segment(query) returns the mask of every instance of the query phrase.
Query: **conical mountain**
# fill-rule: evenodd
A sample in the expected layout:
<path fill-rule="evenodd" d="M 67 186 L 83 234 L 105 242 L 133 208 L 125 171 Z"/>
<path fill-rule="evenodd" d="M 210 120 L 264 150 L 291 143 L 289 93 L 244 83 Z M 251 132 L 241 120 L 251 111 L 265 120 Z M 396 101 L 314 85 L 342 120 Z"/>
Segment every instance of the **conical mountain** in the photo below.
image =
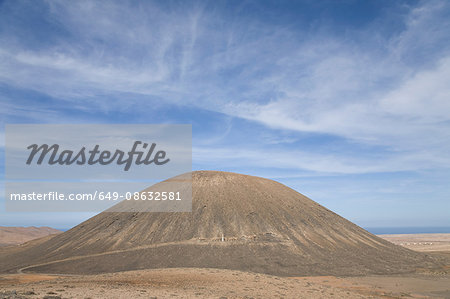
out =
<path fill-rule="evenodd" d="M 14 271 L 18 264 L 27 271 L 54 273 L 95 273 L 154 268 L 177 267 L 207 267 L 244 270 L 279 275 L 355 275 L 373 273 L 396 273 L 412 271 L 417 267 L 435 267 L 437 262 L 429 256 L 394 245 L 375 236 L 290 188 L 272 180 L 240 174 L 212 171 L 192 172 L 192 184 L 193 200 L 192 213 L 169 212 L 163 213 L 119 213 L 103 212 L 66 232 L 41 243 L 29 247 L 0 261 L 0 267 Z"/>

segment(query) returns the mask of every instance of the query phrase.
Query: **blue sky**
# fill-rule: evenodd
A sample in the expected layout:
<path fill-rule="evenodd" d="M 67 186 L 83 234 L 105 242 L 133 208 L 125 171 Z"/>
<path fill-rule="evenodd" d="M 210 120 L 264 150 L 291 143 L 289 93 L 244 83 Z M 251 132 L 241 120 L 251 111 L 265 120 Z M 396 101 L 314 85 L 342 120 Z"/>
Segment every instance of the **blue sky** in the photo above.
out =
<path fill-rule="evenodd" d="M 361 226 L 450 226 L 450 10 L 449 1 L 347 1 L 115 1 L 101 2 L 75 1 L 1 1 L 0 6 L 0 90 L 1 136 L 7 123 L 189 123 L 193 125 L 193 169 L 225 170 L 267 177 L 282 182 Z M 0 225 L 48 225 L 61 228 L 73 226 L 92 215 L 88 214 L 36 214 L 5 213 L 3 205 L 0 210 Z M 4 141 L 1 142 L 1 176 L 4 180 Z"/>

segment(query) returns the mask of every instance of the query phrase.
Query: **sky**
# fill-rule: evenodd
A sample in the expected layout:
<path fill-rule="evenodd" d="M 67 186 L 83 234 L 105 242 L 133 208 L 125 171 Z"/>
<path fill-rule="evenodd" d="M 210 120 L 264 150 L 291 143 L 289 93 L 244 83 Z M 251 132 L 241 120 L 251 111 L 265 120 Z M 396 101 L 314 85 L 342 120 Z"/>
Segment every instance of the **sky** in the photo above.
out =
<path fill-rule="evenodd" d="M 68 229 L 93 215 L 88 213 L 7 213 L 4 207 L 4 124 L 139 124 L 156 123 L 193 124 L 193 170 L 222 170 L 266 177 L 283 183 L 363 227 L 450 226 L 450 1 L 360 1 L 335 1 L 0 1 L 0 190 L 0 225 L 45 225 Z"/>

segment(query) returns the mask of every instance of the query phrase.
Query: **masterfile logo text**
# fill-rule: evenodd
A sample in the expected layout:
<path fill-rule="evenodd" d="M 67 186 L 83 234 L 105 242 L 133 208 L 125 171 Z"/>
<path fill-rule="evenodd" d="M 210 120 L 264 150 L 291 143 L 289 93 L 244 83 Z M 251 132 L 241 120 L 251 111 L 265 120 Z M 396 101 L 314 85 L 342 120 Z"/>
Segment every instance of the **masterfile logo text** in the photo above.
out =
<path fill-rule="evenodd" d="M 169 158 L 166 159 L 166 151 L 162 150 L 155 151 L 157 144 L 153 142 L 149 147 L 149 144 L 141 141 L 135 141 L 131 150 L 127 152 L 117 149 L 113 152 L 106 150 L 100 151 L 100 145 L 96 144 L 92 150 L 86 150 L 86 147 L 82 147 L 79 151 L 74 152 L 73 150 L 63 150 L 60 152 L 60 147 L 57 143 L 52 145 L 44 144 L 39 146 L 36 144 L 32 144 L 26 148 L 30 150 L 30 154 L 26 162 L 29 166 L 33 161 L 36 155 L 39 154 L 35 162 L 36 164 L 41 165 L 46 157 L 48 155 L 49 155 L 47 163 L 50 165 L 71 165 L 75 163 L 77 165 L 95 165 L 93 164 L 107 165 L 115 162 L 119 165 L 124 165 L 124 171 L 128 171 L 133 163 L 133 162 L 137 165 L 148 165 L 152 163 L 156 165 L 163 165 L 169 162 Z M 141 145 L 142 151 L 138 150 Z"/>

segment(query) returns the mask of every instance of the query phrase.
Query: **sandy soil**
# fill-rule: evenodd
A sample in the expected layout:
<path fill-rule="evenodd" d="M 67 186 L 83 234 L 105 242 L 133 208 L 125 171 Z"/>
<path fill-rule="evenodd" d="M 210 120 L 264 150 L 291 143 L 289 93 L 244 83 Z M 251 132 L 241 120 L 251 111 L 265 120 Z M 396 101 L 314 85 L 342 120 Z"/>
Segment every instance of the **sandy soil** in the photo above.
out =
<path fill-rule="evenodd" d="M 237 271 L 213 269 L 176 268 L 150 270 L 132 271 L 109 274 L 84 276 L 67 276 L 32 274 L 13 274 L 0 276 L 0 298 L 54 298 L 206 298 L 351 298 L 450 298 L 450 276 L 446 275 L 416 274 L 397 276 L 334 277 L 330 276 L 304 277 L 291 278 L 257 274 Z"/>
<path fill-rule="evenodd" d="M 434 275 L 430 273 L 417 274 L 386 276 L 341 277 L 328 276 L 308 277 L 297 278 L 305 281 L 317 283 L 323 286 L 335 287 L 348 290 L 377 298 L 450 298 L 450 275 Z"/>
<path fill-rule="evenodd" d="M 438 233 L 440 234 L 403 234 L 381 235 L 377 235 L 380 237 L 395 244 L 414 250 L 423 252 L 440 251 L 450 251 L 450 234 Z"/>
<path fill-rule="evenodd" d="M 45 296 L 55 296 L 47 298 L 176 298 L 312 298 L 375 298 L 368 294 L 361 293 L 357 290 L 347 289 L 328 285 L 308 280 L 288 278 L 237 271 L 227 270 L 186 268 L 188 269 L 175 268 L 173 269 L 164 269 L 132 271 L 110 274 L 83 276 L 52 276 L 28 274 L 13 274 L 0 276 L 0 296 L 15 298 L 14 294 L 28 298 L 45 298 Z"/>

